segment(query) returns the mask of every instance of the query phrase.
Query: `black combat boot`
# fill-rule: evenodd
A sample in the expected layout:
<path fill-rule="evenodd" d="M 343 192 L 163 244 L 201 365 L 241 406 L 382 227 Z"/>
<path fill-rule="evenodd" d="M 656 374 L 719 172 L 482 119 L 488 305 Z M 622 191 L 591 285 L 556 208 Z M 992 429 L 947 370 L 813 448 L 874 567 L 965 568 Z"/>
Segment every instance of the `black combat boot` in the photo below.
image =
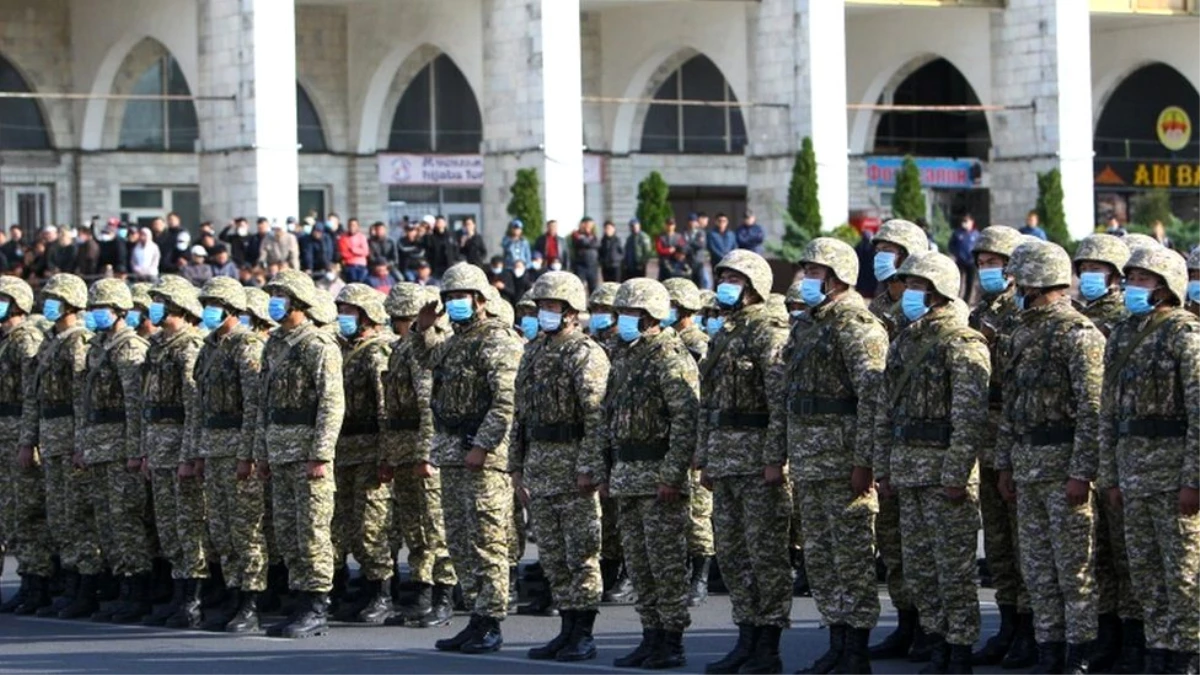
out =
<path fill-rule="evenodd" d="M 1145 666 L 1144 673 L 1153 674 L 1168 673 L 1171 663 L 1172 651 L 1164 649 L 1146 649 Z"/>
<path fill-rule="evenodd" d="M 241 603 L 241 592 L 238 587 L 228 588 L 220 607 L 205 612 L 205 620 L 201 626 L 203 630 L 215 632 L 224 632 L 226 624 L 231 620 Z"/>
<path fill-rule="evenodd" d="M 274 564 L 267 567 L 267 587 L 258 597 L 258 608 L 261 613 L 267 613 L 277 611 L 281 606 L 281 596 L 287 593 L 288 587 L 287 570 L 283 564 Z"/>
<path fill-rule="evenodd" d="M 26 575 L 22 580 L 24 588 L 24 594 L 18 593 L 14 600 L 19 598 L 21 602 L 12 609 L 12 613 L 25 616 L 37 614 L 41 610 L 52 605 L 51 598 L 49 592 L 50 582 L 49 578 L 37 575 Z"/>
<path fill-rule="evenodd" d="M 782 673 L 782 662 L 779 652 L 779 646 L 782 630 L 779 626 L 769 626 L 757 626 L 757 636 L 754 649 L 749 660 L 742 664 L 738 671 L 739 673 L 765 675 Z"/>
<path fill-rule="evenodd" d="M 812 593 L 806 570 L 805 559 L 803 549 L 793 548 L 789 553 L 792 571 L 793 585 L 793 596 L 800 597 L 811 597 Z"/>
<path fill-rule="evenodd" d="M 840 661 L 845 647 L 849 627 L 844 624 L 833 624 L 828 627 L 829 633 L 829 646 L 827 651 L 806 668 L 796 671 L 798 675 L 822 675 L 833 672 Z"/>
<path fill-rule="evenodd" d="M 1122 622 L 1116 613 L 1100 614 L 1098 620 L 1098 632 L 1088 662 L 1089 671 L 1100 673 L 1105 673 L 1110 671 L 1116 663 L 1121 653 L 1122 639 Z"/>
<path fill-rule="evenodd" d="M 97 589 L 98 575 L 80 575 L 79 585 L 74 600 L 61 610 L 58 614 L 59 619 L 75 619 L 89 617 L 100 608 L 97 599 Z"/>
<path fill-rule="evenodd" d="M 1122 640 L 1120 650 L 1120 655 L 1112 670 L 1113 673 L 1122 674 L 1132 674 L 1144 672 L 1145 660 L 1145 648 L 1144 625 L 1141 620 L 1123 620 L 1122 625 Z M 1101 672 L 1097 668 L 1095 672 Z"/>
<path fill-rule="evenodd" d="M 292 639 L 303 639 L 323 635 L 328 632 L 327 618 L 328 604 L 328 594 L 313 592 L 304 592 L 299 604 L 300 610 L 294 621 L 284 627 L 282 637 Z"/>
<path fill-rule="evenodd" d="M 620 560 L 607 559 L 601 558 L 599 565 L 600 566 L 602 585 L 602 597 L 606 596 L 611 590 L 617 579 L 621 564 Z"/>
<path fill-rule="evenodd" d="M 519 606 L 516 613 L 520 615 L 537 616 L 547 616 L 551 617 L 559 615 L 559 611 L 555 605 L 548 581 L 531 588 L 527 582 L 526 587 L 530 597 L 530 602 Z"/>
<path fill-rule="evenodd" d="M 683 644 L 683 633 L 679 631 L 673 631 L 663 630 L 661 639 L 656 643 L 654 651 L 642 662 L 641 667 L 648 670 L 671 669 L 686 666 L 686 659 Z"/>
<path fill-rule="evenodd" d="M 201 582 L 201 609 L 210 609 L 227 604 L 227 595 L 229 591 L 226 586 L 222 565 L 218 562 L 213 562 L 208 565 L 209 576 Z"/>
<path fill-rule="evenodd" d="M 946 672 L 962 675 L 968 675 L 973 673 L 972 664 L 972 645 L 949 645 L 947 667 Z"/>
<path fill-rule="evenodd" d="M 618 668 L 640 668 L 644 662 L 655 650 L 657 645 L 664 637 L 664 631 L 659 629 L 643 628 L 643 635 L 642 640 L 636 648 L 628 654 L 614 660 L 613 665 Z"/>
<path fill-rule="evenodd" d="M 384 620 L 384 624 L 390 626 L 402 626 L 412 623 L 417 623 L 430 614 L 432 610 L 432 598 L 433 586 L 429 584 L 417 584 L 417 590 L 410 602 L 399 606 L 395 606 L 396 613 Z"/>
<path fill-rule="evenodd" d="M 119 589 L 118 594 L 115 600 L 107 603 L 101 603 L 100 607 L 91 617 L 92 622 L 104 623 L 108 623 L 112 621 L 112 617 L 125 608 L 129 603 L 132 592 L 132 577 L 123 575 L 119 580 Z"/>
<path fill-rule="evenodd" d="M 691 561 L 691 576 L 688 594 L 688 607 L 696 607 L 705 602 L 709 593 L 708 582 L 711 564 L 711 556 L 692 556 Z"/>
<path fill-rule="evenodd" d="M 448 626 L 453 616 L 453 595 L 454 587 L 447 585 L 435 585 L 433 589 L 432 605 L 431 612 L 419 620 L 418 625 L 422 628 Z"/>
<path fill-rule="evenodd" d="M 867 674 L 871 673 L 868 644 L 871 629 L 847 627 L 845 639 L 841 657 L 834 672 L 849 674 Z"/>
<path fill-rule="evenodd" d="M 355 622 L 376 625 L 381 624 L 392 615 L 393 611 L 389 582 L 378 580 L 368 580 L 363 590 L 368 599 L 355 617 Z"/>
<path fill-rule="evenodd" d="M 1089 669 L 1090 657 L 1093 651 L 1091 642 L 1086 643 L 1072 643 L 1067 645 L 1066 655 L 1062 672 L 1068 675 L 1087 675 Z"/>
<path fill-rule="evenodd" d="M 900 609 L 898 613 L 898 624 L 895 630 L 886 636 L 883 641 L 869 648 L 869 655 L 872 660 L 882 660 L 906 658 L 912 645 L 918 625 L 918 615 L 916 610 L 908 610 Z"/>
<path fill-rule="evenodd" d="M 240 595 L 239 607 L 224 627 L 225 633 L 240 634 L 257 632 L 260 627 L 258 604 L 259 593 L 254 591 L 242 591 Z"/>
<path fill-rule="evenodd" d="M 185 629 L 192 629 L 199 628 L 202 622 L 201 608 L 202 604 L 202 580 L 198 578 L 190 578 L 185 580 L 183 601 L 175 613 L 168 617 L 164 624 L 166 628 Z"/>
<path fill-rule="evenodd" d="M 111 622 L 119 624 L 137 623 L 152 611 L 152 606 L 150 602 L 151 587 L 152 581 L 149 573 L 140 573 L 129 577 L 130 592 L 127 602 L 112 615 Z"/>
<path fill-rule="evenodd" d="M 1039 674 L 1053 674 L 1062 673 L 1065 661 L 1066 644 L 1062 642 L 1037 642 L 1038 652 L 1038 659 L 1030 673 Z"/>
<path fill-rule="evenodd" d="M 1200 670 L 1200 653 L 1184 651 L 1172 651 L 1170 659 L 1170 672 L 1186 675 L 1196 675 Z"/>
<path fill-rule="evenodd" d="M 172 583 L 173 589 L 172 595 L 169 602 L 165 605 L 161 606 L 143 619 L 143 625 L 152 626 L 164 626 L 168 618 L 175 614 L 183 603 L 185 599 L 186 581 L 182 579 L 174 579 Z"/>
<path fill-rule="evenodd" d="M 32 580 L 32 575 L 23 574 L 19 576 L 21 580 L 19 588 L 15 594 L 7 600 L 0 604 L 0 614 L 8 614 L 12 613 L 25 602 Z"/>
<path fill-rule="evenodd" d="M 599 611 L 594 610 L 573 610 L 574 617 L 568 641 L 556 654 L 556 660 L 564 662 L 570 662 L 594 659 L 597 653 L 593 635 L 595 620 Z"/>
<path fill-rule="evenodd" d="M 943 636 L 935 634 L 929 634 L 930 642 L 932 646 L 931 654 L 929 663 L 917 673 L 923 675 L 943 675 L 949 672 L 950 646 L 945 640 Z"/>
<path fill-rule="evenodd" d="M 286 631 L 305 611 L 303 592 L 293 590 L 291 593 L 295 601 L 291 603 L 292 607 L 288 615 L 282 620 L 272 624 L 267 627 L 265 632 L 268 637 L 284 637 Z"/>
<path fill-rule="evenodd" d="M 77 571 L 65 570 L 63 574 L 63 593 L 55 598 L 51 604 L 39 608 L 36 612 L 37 616 L 45 618 L 57 617 L 59 613 L 74 601 L 81 582 L 81 576 Z"/>
<path fill-rule="evenodd" d="M 566 646 L 571 637 L 577 614 L 571 610 L 561 610 L 560 615 L 560 632 L 545 645 L 532 648 L 527 652 L 527 657 L 532 660 L 553 660 L 561 649 Z"/>
<path fill-rule="evenodd" d="M 637 594 L 629 577 L 623 563 L 618 566 L 617 575 L 610 590 L 603 597 L 603 601 L 612 604 L 632 604 L 636 602 L 637 598 Z"/>
<path fill-rule="evenodd" d="M 518 566 L 514 565 L 509 567 L 509 583 L 508 594 L 507 613 L 511 615 L 517 612 L 520 597 L 519 574 Z"/>
<path fill-rule="evenodd" d="M 349 583 L 350 573 L 349 567 L 343 561 L 341 565 L 335 569 L 333 577 L 332 588 L 328 595 L 331 603 L 329 610 L 332 614 L 337 615 L 343 611 L 343 604 L 350 601 Z M 303 611 L 303 607 L 299 608 Z"/>
<path fill-rule="evenodd" d="M 1011 646 L 1016 634 L 1016 605 L 1000 604 L 998 607 L 1001 621 L 999 630 L 995 635 L 988 639 L 984 646 L 972 655 L 972 665 L 996 665 L 1000 663 Z"/>
<path fill-rule="evenodd" d="M 758 639 L 758 627 L 748 624 L 738 624 L 738 637 L 732 650 L 719 660 L 706 664 L 704 673 L 711 675 L 715 675 L 737 673 L 743 664 L 750 659 Z"/>
<path fill-rule="evenodd" d="M 1013 642 L 1001 663 L 1001 668 L 1008 670 L 1029 668 L 1038 662 L 1038 647 L 1034 633 L 1032 613 L 1018 613 L 1016 632 Z"/>
<path fill-rule="evenodd" d="M 434 643 L 435 649 L 442 651 L 460 651 L 463 645 L 473 640 L 482 617 L 472 614 L 467 625 L 458 633 L 452 637 L 440 640 Z"/>
<path fill-rule="evenodd" d="M 459 652 L 465 654 L 483 654 L 498 651 L 504 643 L 499 620 L 491 617 L 479 617 L 476 624 L 476 629 L 469 640 L 460 647 Z"/>
<path fill-rule="evenodd" d="M 170 602 L 174 596 L 174 582 L 171 572 L 171 565 L 163 558 L 153 558 L 151 574 L 152 578 L 150 601 L 153 606 Z"/>

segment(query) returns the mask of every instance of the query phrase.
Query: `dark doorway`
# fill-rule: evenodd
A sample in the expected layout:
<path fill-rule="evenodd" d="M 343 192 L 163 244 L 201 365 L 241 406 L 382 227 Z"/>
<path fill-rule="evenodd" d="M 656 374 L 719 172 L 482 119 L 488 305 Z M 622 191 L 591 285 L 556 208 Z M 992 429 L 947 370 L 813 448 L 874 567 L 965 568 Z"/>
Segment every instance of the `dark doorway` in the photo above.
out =
<path fill-rule="evenodd" d="M 873 154 L 960 158 L 972 157 L 986 161 L 991 145 L 986 117 L 983 112 L 896 112 L 884 112 L 877 123 Z M 905 78 L 893 91 L 890 103 L 901 105 L 979 105 L 979 99 L 961 72 L 946 59 L 938 58 L 924 65 Z M 881 97 L 879 103 L 888 103 L 885 97 Z"/>

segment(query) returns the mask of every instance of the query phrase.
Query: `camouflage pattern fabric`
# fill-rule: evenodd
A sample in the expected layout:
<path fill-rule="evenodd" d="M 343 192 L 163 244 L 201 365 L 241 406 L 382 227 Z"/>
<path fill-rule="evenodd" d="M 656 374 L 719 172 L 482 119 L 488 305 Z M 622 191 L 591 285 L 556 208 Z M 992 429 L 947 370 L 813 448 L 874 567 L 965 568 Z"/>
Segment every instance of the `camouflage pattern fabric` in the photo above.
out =
<path fill-rule="evenodd" d="M 684 328 L 676 331 L 684 345 L 699 364 L 707 354 L 709 339 L 708 334 L 693 323 Z"/>
<path fill-rule="evenodd" d="M 59 550 L 63 566 L 85 575 L 99 574 L 105 567 L 92 499 L 95 491 L 101 487 L 102 474 L 94 468 L 85 466 L 81 467 L 71 465 L 66 471 L 67 493 L 65 513 L 68 530 L 64 533 L 65 544 Z"/>
<path fill-rule="evenodd" d="M 1130 315 L 1124 304 L 1124 292 L 1119 288 L 1112 288 L 1107 294 L 1096 300 L 1087 303 L 1080 307 L 1080 311 L 1095 324 L 1105 337 L 1109 336 L 1115 326 Z"/>
<path fill-rule="evenodd" d="M 238 457 L 222 456 L 207 459 L 203 484 L 208 516 L 208 532 L 211 545 L 210 555 L 219 558 L 227 587 L 250 591 L 263 591 L 266 586 L 267 553 L 263 526 L 264 496 L 262 481 L 254 475 L 239 481 L 236 476 Z"/>
<path fill-rule="evenodd" d="M 261 404 L 258 413 L 255 460 L 268 461 L 272 466 L 305 461 L 334 462 L 337 439 L 342 425 L 345 410 L 341 352 L 334 337 L 309 321 L 289 330 L 281 327 L 272 332 L 263 351 L 260 385 Z"/>
<path fill-rule="evenodd" d="M 1142 597 L 1146 646 L 1150 649 L 1167 649 L 1194 654 L 1200 651 L 1200 616 L 1195 609 L 1200 603 L 1196 580 L 1200 574 L 1200 515 L 1182 516 L 1179 512 L 1177 491 L 1147 494 L 1125 498 L 1125 523 L 1131 578 Z"/>
<path fill-rule="evenodd" d="M 618 500 L 612 497 L 606 498 L 601 497 L 601 560 L 620 561 L 624 559 L 624 555 L 621 545 L 621 534 L 619 522 L 619 507 Z"/>
<path fill-rule="evenodd" d="M 0 452 L 0 548 L 6 547 L 17 559 L 19 573 L 47 575 L 51 572 L 47 545 L 36 545 L 40 541 L 44 544 L 45 490 L 40 469 L 23 469 L 17 462 L 17 450 L 22 430 L 22 401 L 34 396 L 38 365 L 37 354 L 45 336 L 32 322 L 24 322 L 0 332 L 0 407 L 4 408 L 0 420 L 0 436 L 6 448 Z M 33 544 L 27 548 L 31 557 L 27 557 L 22 546 L 23 539 Z"/>
<path fill-rule="evenodd" d="M 594 492 L 586 496 L 575 494 L 557 494 L 531 499 L 530 511 L 537 536 L 539 560 L 546 574 L 555 603 L 559 610 L 587 611 L 597 609 L 601 600 L 602 586 L 599 563 L 601 539 L 601 527 L 599 497 Z"/>
<path fill-rule="evenodd" d="M 792 507 L 791 490 L 785 485 L 766 486 L 759 476 L 728 476 L 714 480 L 714 503 L 713 520 L 716 552 L 731 599 L 733 624 L 744 625 L 789 627 L 792 596 L 792 582 L 789 558 L 790 539 L 789 522 Z"/>
<path fill-rule="evenodd" d="M 455 570 L 472 614 L 503 620 L 507 615 L 509 583 L 509 566 L 507 529 L 512 518 L 513 491 L 508 473 L 485 468 L 480 471 L 470 471 L 462 466 L 449 466 L 442 469 L 443 500 L 448 546 Z"/>
<path fill-rule="evenodd" d="M 853 628 L 871 629 L 876 625 L 880 610 L 874 563 L 874 521 L 878 508 L 878 499 L 874 491 L 858 496 L 851 495 L 846 479 L 799 482 L 796 487 L 796 511 L 803 514 L 802 525 L 806 571 L 817 607 L 826 625 L 847 625 Z"/>
<path fill-rule="evenodd" d="M 687 536 L 687 548 L 689 557 L 698 556 L 710 557 L 715 555 L 715 545 L 712 518 L 713 510 L 713 493 L 701 484 L 701 471 L 697 469 L 690 469 L 688 473 L 689 497 L 689 522 Z"/>
<path fill-rule="evenodd" d="M 147 528 L 148 504 L 145 478 L 139 473 L 127 471 L 124 459 L 88 465 L 95 477 L 91 499 L 99 545 L 105 560 L 116 576 L 129 576 L 150 572 L 152 552 Z"/>
<path fill-rule="evenodd" d="M 1121 619 L 1141 620 L 1143 612 L 1140 595 L 1132 586 L 1127 547 L 1125 540 L 1125 524 L 1124 509 L 1110 505 L 1105 493 L 1099 492 L 1096 510 L 1095 572 L 1097 591 L 1097 614 L 1117 614 Z"/>
<path fill-rule="evenodd" d="M 51 332 L 40 345 L 37 357 L 37 368 L 34 379 L 35 387 L 23 401 L 21 434 L 19 446 L 36 446 L 43 457 L 58 457 L 72 455 L 75 449 L 75 429 L 82 413 L 81 401 L 88 344 L 92 336 L 80 322 L 58 333 Z M 61 499 L 64 495 L 47 492 L 47 499 Z"/>
<path fill-rule="evenodd" d="M 518 567 L 524 556 L 527 543 L 527 534 L 529 527 L 529 511 L 521 502 L 514 490 L 513 499 L 512 516 L 508 525 L 507 534 L 508 557 L 510 568 Z"/>
<path fill-rule="evenodd" d="M 393 337 L 390 332 L 377 334 L 349 343 L 343 351 L 343 384 L 346 410 L 336 448 L 336 462 L 341 467 L 369 464 L 376 467 L 380 462 L 379 439 L 382 430 L 388 427 L 383 380 L 387 371 Z"/>
<path fill-rule="evenodd" d="M 204 490 L 202 482 L 196 478 L 178 478 L 176 467 L 151 469 L 151 480 L 154 520 L 162 554 L 172 565 L 172 578 L 177 579 L 207 578 L 207 570 L 205 545 L 207 538 Z"/>
<path fill-rule="evenodd" d="M 907 322 L 902 313 L 898 300 L 893 300 L 888 292 L 886 283 L 881 285 L 879 291 L 868 304 L 869 311 L 883 322 L 889 336 L 889 340 L 894 340 L 902 327 Z"/>
<path fill-rule="evenodd" d="M 391 485 L 379 481 L 377 464 L 354 463 L 347 466 L 337 465 L 336 488 L 332 526 L 332 536 L 335 562 L 340 565 L 346 558 L 346 554 L 353 554 L 366 578 L 371 581 L 384 581 L 390 579 L 394 571 L 388 536 L 391 518 Z"/>
<path fill-rule="evenodd" d="M 618 499 L 619 525 L 626 567 L 637 594 L 636 609 L 643 628 L 680 632 L 684 631 L 691 623 L 687 605 L 688 585 L 685 532 L 688 509 L 686 501 L 664 502 L 653 496 L 623 496 Z"/>
<path fill-rule="evenodd" d="M 441 481 L 441 474 L 436 472 L 429 478 L 421 478 L 413 475 L 411 465 L 403 465 L 396 471 L 393 483 L 393 506 L 392 531 L 397 533 L 392 542 L 393 546 L 401 540 L 408 548 L 408 561 L 412 582 L 454 586 L 458 581 L 446 542 Z"/>
<path fill-rule="evenodd" d="M 331 527 L 334 510 L 335 478 L 333 464 L 327 464 L 324 476 L 320 478 L 309 478 L 306 462 L 302 461 L 272 462 L 271 469 L 272 516 L 275 544 L 288 570 L 289 589 L 300 592 L 327 593 L 333 588 L 334 552 L 331 537 Z M 312 332 L 319 335 L 329 335 L 314 328 Z M 310 434 L 318 433 L 309 427 Z"/>

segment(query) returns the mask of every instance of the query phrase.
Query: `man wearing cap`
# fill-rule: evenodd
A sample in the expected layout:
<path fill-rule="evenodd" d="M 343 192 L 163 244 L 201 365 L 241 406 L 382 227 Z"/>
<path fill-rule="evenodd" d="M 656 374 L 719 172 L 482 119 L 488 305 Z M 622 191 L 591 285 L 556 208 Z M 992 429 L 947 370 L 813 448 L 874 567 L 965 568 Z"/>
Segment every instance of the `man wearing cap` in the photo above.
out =
<path fill-rule="evenodd" d="M 204 246 L 197 244 L 191 248 L 189 262 L 180 268 L 180 275 L 182 276 L 198 288 L 202 286 L 213 277 L 213 271 L 207 261 L 208 253 Z"/>
<path fill-rule="evenodd" d="M 654 251 L 654 246 L 649 235 L 642 231 L 641 223 L 636 217 L 629 220 L 630 233 L 626 239 L 624 249 L 624 258 L 622 266 L 623 279 L 645 277 L 647 264 Z"/>
<path fill-rule="evenodd" d="M 500 245 L 504 258 L 504 264 L 506 268 L 512 268 L 516 260 L 522 260 L 527 266 L 530 262 L 532 252 L 528 241 L 523 235 L 523 221 L 514 218 L 509 224 L 508 231 L 501 241 Z"/>

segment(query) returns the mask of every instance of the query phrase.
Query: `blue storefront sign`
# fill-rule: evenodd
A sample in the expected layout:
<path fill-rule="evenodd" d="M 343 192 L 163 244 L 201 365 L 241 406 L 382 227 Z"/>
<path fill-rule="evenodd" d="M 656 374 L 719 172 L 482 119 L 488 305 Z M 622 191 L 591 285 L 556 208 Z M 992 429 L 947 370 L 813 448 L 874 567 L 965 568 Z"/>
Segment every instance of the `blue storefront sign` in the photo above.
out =
<path fill-rule="evenodd" d="M 981 165 L 976 159 L 913 158 L 921 174 L 921 183 L 923 187 L 947 188 L 972 188 L 979 184 L 981 173 Z M 903 162 L 903 157 L 868 157 L 866 166 L 867 182 L 868 186 L 887 187 L 895 187 L 896 176 Z"/>

